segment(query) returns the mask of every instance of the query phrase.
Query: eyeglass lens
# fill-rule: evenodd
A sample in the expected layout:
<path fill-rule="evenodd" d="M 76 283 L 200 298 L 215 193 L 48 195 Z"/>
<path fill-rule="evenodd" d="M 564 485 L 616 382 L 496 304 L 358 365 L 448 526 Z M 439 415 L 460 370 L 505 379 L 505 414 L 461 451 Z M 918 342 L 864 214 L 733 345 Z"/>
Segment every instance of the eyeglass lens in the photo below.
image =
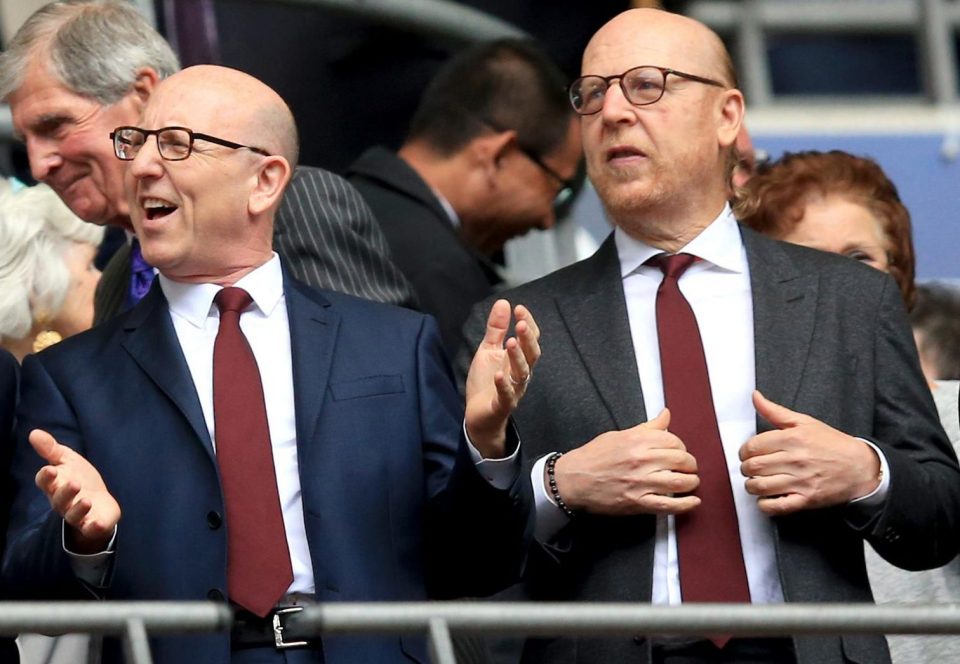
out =
<path fill-rule="evenodd" d="M 654 67 L 639 67 L 628 71 L 619 77 L 619 83 L 627 100 L 636 105 L 645 105 L 654 103 L 660 99 L 664 93 L 665 73 Z M 602 77 L 588 75 L 576 80 L 571 88 L 571 99 L 577 112 L 583 114 L 593 114 L 602 108 L 606 92 L 612 82 Z"/>
<path fill-rule="evenodd" d="M 161 158 L 169 160 L 182 160 L 189 156 L 191 148 L 191 137 L 188 131 L 178 128 L 165 128 L 155 133 Z M 135 158 L 147 139 L 149 133 L 137 128 L 122 128 L 116 132 L 114 141 L 117 154 L 121 159 L 130 160 Z"/>

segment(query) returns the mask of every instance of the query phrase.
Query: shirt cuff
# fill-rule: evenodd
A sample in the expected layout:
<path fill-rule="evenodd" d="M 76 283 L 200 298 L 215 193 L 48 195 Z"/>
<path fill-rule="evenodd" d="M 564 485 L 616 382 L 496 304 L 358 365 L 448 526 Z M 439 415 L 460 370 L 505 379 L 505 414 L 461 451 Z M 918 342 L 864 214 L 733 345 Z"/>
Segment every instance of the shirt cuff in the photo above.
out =
<path fill-rule="evenodd" d="M 868 511 L 883 504 L 888 494 L 890 483 L 890 472 L 888 463 L 884 455 L 876 445 L 868 440 L 859 437 L 858 439 L 870 446 L 878 456 L 880 464 L 880 484 L 874 491 L 861 497 L 851 500 L 849 504 L 858 506 L 858 508 L 868 508 Z"/>
<path fill-rule="evenodd" d="M 536 522 L 534 536 L 538 542 L 545 543 L 551 540 L 569 522 L 569 518 L 555 502 L 545 486 L 544 476 L 546 462 L 550 455 L 549 453 L 535 461 L 531 473 L 531 480 L 533 488 L 535 503 Z"/>
<path fill-rule="evenodd" d="M 463 427 L 463 432 L 471 458 L 480 474 L 490 485 L 499 490 L 505 490 L 512 486 L 520 471 L 519 455 L 520 449 L 519 442 L 513 453 L 508 456 L 497 459 L 484 459 L 471 441 L 464 422 Z"/>
<path fill-rule="evenodd" d="M 105 550 L 94 554 L 81 554 L 73 552 L 67 546 L 66 527 L 65 520 L 62 524 L 62 546 L 64 551 L 69 557 L 71 568 L 78 579 L 95 588 L 105 588 L 112 560 L 117 532 L 116 526 Z"/>

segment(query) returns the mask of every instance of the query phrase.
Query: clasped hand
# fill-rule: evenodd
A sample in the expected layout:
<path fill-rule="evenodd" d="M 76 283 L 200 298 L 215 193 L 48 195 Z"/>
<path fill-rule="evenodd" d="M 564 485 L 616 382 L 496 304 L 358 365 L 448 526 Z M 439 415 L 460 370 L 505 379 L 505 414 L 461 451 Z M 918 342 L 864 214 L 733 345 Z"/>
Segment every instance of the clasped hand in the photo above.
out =
<path fill-rule="evenodd" d="M 760 510 L 769 515 L 789 514 L 797 511 L 847 503 L 874 491 L 879 484 L 880 461 L 875 451 L 863 441 L 843 433 L 810 416 L 790 410 L 765 398 L 760 392 L 754 391 L 753 402 L 758 414 L 776 428 L 751 437 L 740 449 L 741 470 L 747 492 L 757 497 Z M 702 499 L 691 494 L 699 485 L 696 460 L 680 439 L 669 431 L 670 412 L 665 408 L 656 418 L 629 429 L 604 433 L 584 445 L 565 454 L 555 464 L 557 489 L 570 509 L 608 515 L 651 514 L 679 514 L 696 509 Z"/>

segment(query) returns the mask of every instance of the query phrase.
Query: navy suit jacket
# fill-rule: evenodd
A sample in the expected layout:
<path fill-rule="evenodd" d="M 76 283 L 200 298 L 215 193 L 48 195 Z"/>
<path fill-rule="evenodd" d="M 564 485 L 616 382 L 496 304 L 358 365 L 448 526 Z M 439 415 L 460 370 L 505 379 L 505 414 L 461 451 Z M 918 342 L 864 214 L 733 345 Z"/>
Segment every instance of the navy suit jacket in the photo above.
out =
<path fill-rule="evenodd" d="M 463 408 L 442 351 L 434 320 L 422 314 L 330 292 L 317 292 L 287 276 L 284 284 L 292 344 L 299 468 L 306 531 L 319 601 L 418 600 L 431 596 L 489 594 L 519 574 L 531 524 L 530 488 L 522 473 L 507 491 L 494 490 L 475 470 L 462 435 Z M 24 365 L 14 470 L 18 493 L 3 576 L 24 596 L 69 596 L 79 588 L 61 545 L 61 521 L 32 482 L 41 461 L 25 440 L 30 428 L 41 427 L 86 456 L 98 468 L 123 512 L 117 535 L 111 577 L 101 594 L 108 599 L 220 600 L 226 596 L 227 524 L 220 525 L 224 507 L 215 457 L 194 386 L 161 290 L 156 283 L 146 298 L 128 313 L 27 359 Z M 327 663 L 426 660 L 422 637 L 324 638 L 323 646 Z M 229 639 L 220 634 L 154 639 L 156 662 L 229 662 Z"/>

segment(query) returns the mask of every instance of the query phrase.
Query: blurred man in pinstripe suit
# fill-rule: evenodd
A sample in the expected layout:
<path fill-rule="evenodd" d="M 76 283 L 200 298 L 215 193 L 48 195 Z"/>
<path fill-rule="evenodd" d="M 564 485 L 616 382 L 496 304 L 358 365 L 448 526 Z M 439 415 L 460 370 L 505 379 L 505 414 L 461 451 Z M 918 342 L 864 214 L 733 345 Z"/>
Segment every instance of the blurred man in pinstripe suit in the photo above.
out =
<path fill-rule="evenodd" d="M 108 133 L 118 126 L 135 124 L 156 83 L 180 69 L 176 57 L 166 42 L 133 7 L 122 1 L 63 0 L 45 5 L 27 20 L 0 58 L 0 97 L 10 104 L 16 132 L 25 140 L 33 177 L 52 186 L 73 211 L 88 222 L 121 226 L 133 235 L 122 185 L 123 166 L 113 156 Z M 307 283 L 383 302 L 410 305 L 416 301 L 408 284 L 389 258 L 387 245 L 367 206 L 349 184 L 337 176 L 321 169 L 300 167 L 293 178 L 275 223 L 275 247 L 292 273 Z M 146 290 L 154 271 L 140 259 L 138 243 L 134 242 L 119 250 L 105 269 L 96 298 L 96 322 L 107 320 L 132 305 Z"/>

